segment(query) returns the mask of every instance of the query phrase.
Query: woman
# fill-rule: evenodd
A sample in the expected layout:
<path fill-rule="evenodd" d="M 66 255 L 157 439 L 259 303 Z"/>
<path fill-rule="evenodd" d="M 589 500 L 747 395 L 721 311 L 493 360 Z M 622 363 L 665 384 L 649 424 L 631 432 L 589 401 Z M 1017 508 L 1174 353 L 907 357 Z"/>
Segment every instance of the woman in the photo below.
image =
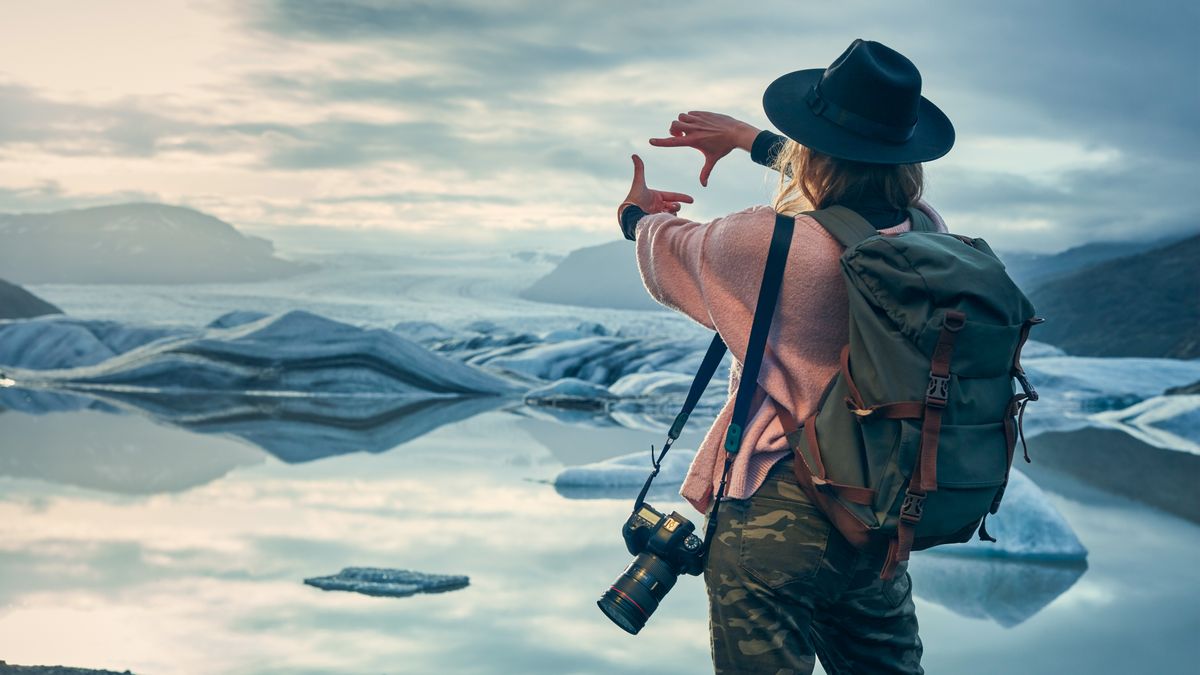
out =
<path fill-rule="evenodd" d="M 920 74 L 907 58 L 879 43 L 857 40 L 828 68 L 797 71 L 777 79 L 764 93 L 764 111 L 786 138 L 716 113 L 683 113 L 670 127 L 671 137 L 650 140 L 654 146 L 699 148 L 706 159 L 699 180 L 705 185 L 716 162 L 736 148 L 749 151 L 753 160 L 779 170 L 779 190 L 772 207 L 757 206 L 702 224 L 676 216 L 687 195 L 647 189 L 641 160 L 635 154 L 633 187 L 617 213 L 626 237 L 636 241 L 638 262 L 646 288 L 660 302 L 719 332 L 737 360 L 731 370 L 730 397 L 699 449 L 680 493 L 701 512 L 708 513 L 724 464 L 723 438 L 728 427 L 776 212 L 796 216 L 796 227 L 758 381 L 754 407 L 733 464 L 705 570 L 714 665 L 718 673 L 811 673 L 818 655 L 828 673 L 921 673 L 921 649 L 908 572 L 904 567 L 887 582 L 879 578 L 886 551 L 854 549 L 805 497 L 795 479 L 780 409 L 801 420 L 810 414 L 838 364 L 839 352 L 848 339 L 848 301 L 838 262 L 843 248 L 805 211 L 839 204 L 856 211 L 885 236 L 910 230 L 906 209 L 916 205 L 944 232 L 943 220 L 920 199 L 923 186 L 922 162 L 942 157 L 953 145 L 954 130 L 946 116 L 920 94 Z"/>

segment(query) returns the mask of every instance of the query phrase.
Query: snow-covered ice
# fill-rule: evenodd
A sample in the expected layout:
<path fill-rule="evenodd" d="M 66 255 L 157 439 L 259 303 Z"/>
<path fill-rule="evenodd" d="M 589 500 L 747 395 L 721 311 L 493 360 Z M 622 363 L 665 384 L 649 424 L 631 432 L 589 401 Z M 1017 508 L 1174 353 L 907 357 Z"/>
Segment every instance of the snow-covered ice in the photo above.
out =
<path fill-rule="evenodd" d="M 1200 395 L 1170 395 L 1152 397 L 1127 408 L 1093 414 L 1090 418 L 1102 425 L 1119 429 L 1148 444 L 1163 448 L 1181 450 L 1200 455 Z"/>
<path fill-rule="evenodd" d="M 120 331 L 98 334 L 93 325 L 84 330 L 76 323 L 33 322 L 6 324 L 0 363 L 25 365 L 13 370 L 10 376 L 19 383 L 68 384 L 74 387 L 132 387 L 162 391 L 291 392 L 315 395 L 373 394 L 390 395 L 459 395 L 516 393 L 517 388 L 512 382 L 432 352 L 414 342 L 384 329 L 364 329 L 298 310 L 225 328 L 210 328 L 200 332 L 169 333 L 146 331 L 136 340 L 122 340 Z M 72 355 L 87 351 L 86 365 L 64 368 L 58 365 Z M 112 353 L 139 339 L 143 346 L 122 351 L 97 362 L 95 356 L 101 352 Z M 45 334 L 68 336 L 56 341 L 37 338 Z M 26 339 L 10 340 L 7 329 Z"/>
<path fill-rule="evenodd" d="M 650 457 L 650 450 L 628 454 L 594 463 L 565 469 L 555 478 L 554 483 L 558 487 L 585 488 L 622 488 L 642 485 L 653 468 Z M 677 486 L 681 484 L 695 455 L 695 450 L 680 448 L 671 448 L 663 460 L 660 472 L 655 480 L 655 484 L 672 485 Z"/>
<path fill-rule="evenodd" d="M 603 386 L 574 378 L 564 378 L 544 386 L 536 388 L 525 394 L 524 401 L 531 405 L 563 407 L 578 409 L 605 409 L 610 401 L 617 397 Z"/>
<path fill-rule="evenodd" d="M 562 496 L 573 499 L 612 498 L 632 498 L 645 482 L 653 468 L 649 449 L 593 463 L 566 468 L 554 480 L 555 489 Z M 695 455 L 695 449 L 671 448 L 663 460 L 660 473 L 655 479 L 651 492 L 652 496 L 673 498 L 684 478 Z"/>

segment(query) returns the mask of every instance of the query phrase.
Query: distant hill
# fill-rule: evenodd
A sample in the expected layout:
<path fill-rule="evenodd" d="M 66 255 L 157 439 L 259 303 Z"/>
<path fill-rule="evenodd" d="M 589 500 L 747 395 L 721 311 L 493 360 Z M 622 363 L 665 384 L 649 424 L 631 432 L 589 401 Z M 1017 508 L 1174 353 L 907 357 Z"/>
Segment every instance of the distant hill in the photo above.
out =
<path fill-rule="evenodd" d="M 1047 323 L 1035 329 L 1033 336 L 1038 340 L 1056 345 L 1073 355 L 1103 356 L 1162 357 L 1188 359 L 1200 357 L 1200 234 L 1159 248 L 1089 266 L 1066 276 L 1051 280 L 1033 289 L 1029 294 L 1039 314 L 1047 318 Z"/>
<path fill-rule="evenodd" d="M 625 309 L 664 309 L 649 294 L 642 283 L 633 245 L 630 241 L 620 240 L 604 244 L 582 248 L 571 252 L 548 274 L 520 293 L 523 298 L 543 302 L 594 307 Z"/>
<path fill-rule="evenodd" d="M 52 304 L 43 300 L 21 287 L 0 279 L 0 319 L 18 319 L 29 318 L 51 314 L 61 314 L 61 310 Z"/>
<path fill-rule="evenodd" d="M 998 252 L 1009 274 L 1020 287 L 1028 291 L 1052 279 L 1063 277 L 1092 265 L 1161 247 L 1184 238 L 1179 235 L 1147 241 L 1131 241 L 1115 242 L 1109 241 L 1091 242 L 1054 254 L 1045 254 L 1021 252 Z"/>
<path fill-rule="evenodd" d="M 244 235 L 227 222 L 188 208 L 148 203 L 134 203 L 84 209 L 34 214 L 0 214 L 0 274 L 19 283 L 175 283 L 255 281 L 288 276 L 310 268 L 274 257 L 272 244 L 264 239 Z"/>

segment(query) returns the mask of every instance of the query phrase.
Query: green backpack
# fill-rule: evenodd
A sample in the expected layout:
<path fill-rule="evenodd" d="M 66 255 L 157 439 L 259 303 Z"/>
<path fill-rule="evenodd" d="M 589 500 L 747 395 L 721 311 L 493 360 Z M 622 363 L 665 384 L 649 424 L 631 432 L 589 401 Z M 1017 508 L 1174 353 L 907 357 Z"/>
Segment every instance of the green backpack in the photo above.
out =
<path fill-rule="evenodd" d="M 849 294 L 849 344 L 841 351 L 841 369 L 831 378 L 813 414 L 798 423 L 786 410 L 778 410 L 796 454 L 795 472 L 803 490 L 850 542 L 862 549 L 886 540 L 890 549 L 880 577 L 889 578 L 911 552 L 941 544 L 966 542 L 978 528 L 981 539 L 996 541 L 986 533 L 985 516 L 998 510 L 1013 459 L 1016 439 L 1027 400 L 1038 400 L 1019 362 L 1020 352 L 1032 326 L 1043 321 L 984 240 L 939 232 L 922 210 L 910 209 L 912 232 L 883 236 L 851 209 L 836 206 L 808 213 L 847 249 L 839 259 Z M 1015 394 L 1014 376 L 1024 391 Z"/>

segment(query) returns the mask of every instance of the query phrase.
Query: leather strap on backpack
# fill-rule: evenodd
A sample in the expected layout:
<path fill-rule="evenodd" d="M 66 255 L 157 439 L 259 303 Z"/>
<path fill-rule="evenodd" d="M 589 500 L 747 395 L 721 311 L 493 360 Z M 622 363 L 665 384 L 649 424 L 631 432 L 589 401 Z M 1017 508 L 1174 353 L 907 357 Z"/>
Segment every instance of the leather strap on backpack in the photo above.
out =
<path fill-rule="evenodd" d="M 881 579 L 890 579 L 900 563 L 908 560 L 915 539 L 915 529 L 922 517 L 924 501 L 929 493 L 937 490 L 937 452 L 941 428 L 942 415 L 949 398 L 949 384 L 950 366 L 958 333 L 965 326 L 966 314 L 950 309 L 946 313 L 931 360 L 930 378 L 926 391 L 920 450 L 909 483 L 901 509 L 896 535 L 889 543 L 888 555 L 880 575 Z"/>

